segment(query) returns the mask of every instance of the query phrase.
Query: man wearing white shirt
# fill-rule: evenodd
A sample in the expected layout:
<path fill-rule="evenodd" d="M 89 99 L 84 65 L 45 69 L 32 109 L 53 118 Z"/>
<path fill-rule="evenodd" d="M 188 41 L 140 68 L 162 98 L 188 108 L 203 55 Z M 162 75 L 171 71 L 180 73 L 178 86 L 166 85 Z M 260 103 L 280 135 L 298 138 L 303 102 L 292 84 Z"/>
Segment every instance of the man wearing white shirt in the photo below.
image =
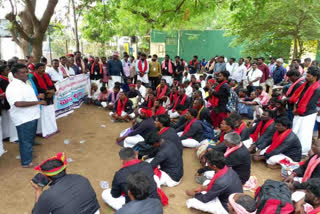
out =
<path fill-rule="evenodd" d="M 63 74 L 63 78 L 67 78 L 69 76 L 67 66 L 68 59 L 64 56 L 63 56 L 58 59 L 60 59 L 61 67 L 60 65 L 59 70 L 61 70 L 62 74 Z"/>
<path fill-rule="evenodd" d="M 226 65 L 226 69 L 229 73 L 231 77 L 236 70 L 238 66 L 238 65 L 235 61 L 237 60 L 234 58 L 230 58 L 228 63 Z"/>
<path fill-rule="evenodd" d="M 37 98 L 32 87 L 26 83 L 28 76 L 28 71 L 27 67 L 23 64 L 15 64 L 11 70 L 15 78 L 13 80 L 8 86 L 6 90 L 6 96 L 8 101 L 10 105 L 10 116 L 18 132 L 19 146 L 22 167 L 27 168 L 35 167 L 32 161 L 32 148 L 36 134 L 37 126 L 37 122 L 40 117 L 40 105 L 46 105 L 46 101 L 42 100 L 38 102 L 38 99 L 44 99 L 44 94 L 39 94 Z"/>
<path fill-rule="evenodd" d="M 53 59 L 52 62 L 52 67 L 47 67 L 46 73 L 49 74 L 50 77 L 53 82 L 55 83 L 59 81 L 62 81 L 63 79 L 63 74 L 61 70 L 59 68 L 59 60 L 55 59 Z"/>
<path fill-rule="evenodd" d="M 240 58 L 238 62 L 238 65 L 234 72 L 231 75 L 231 79 L 235 80 L 242 86 L 243 86 L 243 82 L 246 80 L 246 76 L 247 70 L 245 65 L 244 64 L 244 59 L 242 58 Z"/>
<path fill-rule="evenodd" d="M 257 68 L 257 64 L 256 63 L 252 63 L 252 66 L 248 72 L 247 77 L 248 87 L 247 85 L 248 94 L 250 95 L 252 91 L 253 91 L 257 88 L 256 87 L 260 85 L 260 79 L 262 78 L 263 74 L 263 72 Z"/>

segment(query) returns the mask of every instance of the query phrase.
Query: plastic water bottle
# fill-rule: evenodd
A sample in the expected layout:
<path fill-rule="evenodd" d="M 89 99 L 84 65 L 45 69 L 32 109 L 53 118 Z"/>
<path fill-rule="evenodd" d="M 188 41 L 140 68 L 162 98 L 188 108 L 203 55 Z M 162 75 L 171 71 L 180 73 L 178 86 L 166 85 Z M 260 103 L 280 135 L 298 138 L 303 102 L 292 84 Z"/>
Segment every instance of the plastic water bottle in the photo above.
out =
<path fill-rule="evenodd" d="M 69 163 L 73 162 L 73 159 L 71 158 L 67 158 L 67 163 Z"/>
<path fill-rule="evenodd" d="M 64 144 L 68 145 L 69 143 L 70 145 L 70 140 L 69 139 L 65 139 L 64 142 Z"/>
<path fill-rule="evenodd" d="M 108 189 L 109 187 L 109 183 L 106 181 L 100 181 L 100 187 L 103 189 Z"/>

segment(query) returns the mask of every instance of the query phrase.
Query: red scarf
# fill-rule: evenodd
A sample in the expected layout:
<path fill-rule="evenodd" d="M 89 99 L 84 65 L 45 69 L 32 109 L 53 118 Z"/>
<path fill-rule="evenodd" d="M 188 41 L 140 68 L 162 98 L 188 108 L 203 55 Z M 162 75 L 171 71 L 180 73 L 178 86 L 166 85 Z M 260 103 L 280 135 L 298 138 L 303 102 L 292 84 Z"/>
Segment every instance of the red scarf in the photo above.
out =
<path fill-rule="evenodd" d="M 135 165 L 143 161 L 137 159 L 133 159 L 133 160 L 128 161 L 120 168 L 125 168 L 130 166 Z"/>
<path fill-rule="evenodd" d="M 154 100 L 153 102 L 150 98 L 150 100 L 148 100 L 148 107 L 150 110 L 153 106 L 154 104 Z"/>
<path fill-rule="evenodd" d="M 158 134 L 161 135 L 169 129 L 169 127 L 167 127 L 163 128 L 162 130 L 160 130 Z"/>
<path fill-rule="evenodd" d="M 46 73 L 43 73 L 43 74 L 41 77 L 37 72 L 33 72 L 33 74 L 36 79 L 38 84 L 41 89 L 48 90 L 47 85 L 50 87 L 54 86 L 53 85 L 53 84 L 51 80 Z"/>
<path fill-rule="evenodd" d="M 127 98 L 122 102 L 119 98 L 117 105 L 117 112 L 118 116 L 121 116 L 121 112 L 124 111 L 126 103 L 128 99 Z"/>
<path fill-rule="evenodd" d="M 157 89 L 157 99 L 161 99 L 164 95 L 165 96 L 167 89 L 168 88 L 167 85 L 164 85 L 163 89 L 161 86 L 161 84 Z"/>
<path fill-rule="evenodd" d="M 242 147 L 243 144 L 241 142 L 240 144 L 234 147 L 230 147 L 232 148 L 228 147 L 227 149 L 225 153 L 224 152 L 224 157 L 228 157 L 229 155 L 237 150 Z"/>
<path fill-rule="evenodd" d="M 0 74 L 0 79 L 2 79 L 8 82 L 9 82 L 8 77 L 1 75 Z"/>
<path fill-rule="evenodd" d="M 171 75 L 173 72 L 172 63 L 170 59 L 169 58 L 168 65 L 168 71 Z M 165 69 L 165 59 L 162 63 L 162 69 Z"/>
<path fill-rule="evenodd" d="M 314 155 L 310 160 L 309 162 L 306 170 L 303 177 L 302 182 L 305 182 L 310 179 L 312 174 L 315 169 L 320 163 L 320 159 L 318 155 Z"/>
<path fill-rule="evenodd" d="M 306 78 L 304 77 L 302 77 L 296 81 L 292 84 L 291 85 L 286 93 L 286 95 L 288 98 L 291 93 L 294 87 L 300 82 Z"/>
<path fill-rule="evenodd" d="M 185 94 L 181 100 L 180 103 L 182 105 L 184 105 L 185 101 L 186 101 L 187 95 Z M 180 97 L 177 99 L 176 100 L 176 101 L 172 109 L 172 113 L 174 111 L 179 101 Z"/>
<path fill-rule="evenodd" d="M 184 110 L 181 114 L 181 116 L 185 115 L 188 111 L 188 109 Z"/>
<path fill-rule="evenodd" d="M 207 191 L 207 192 L 210 191 L 210 190 L 214 184 L 217 179 L 224 175 L 228 172 L 228 168 L 226 165 L 224 168 L 220 170 L 216 173 L 215 174 L 211 180 L 208 186 Z"/>
<path fill-rule="evenodd" d="M 214 96 L 213 96 L 209 99 L 209 103 L 210 102 L 212 107 L 214 107 L 218 106 L 219 102 L 219 98 Z M 219 84 L 218 85 L 215 89 L 215 92 L 218 92 L 219 91 L 221 86 L 229 81 L 226 80 L 224 81 Z"/>
<path fill-rule="evenodd" d="M 263 122 L 264 121 L 260 121 L 256 128 L 255 132 L 254 133 L 250 135 L 250 138 L 254 141 L 252 142 L 256 142 L 258 140 L 259 136 L 262 136 L 269 126 L 273 124 L 274 123 L 274 119 L 270 119 L 272 120 L 267 121 L 263 127 L 262 128 Z"/>
<path fill-rule="evenodd" d="M 267 150 L 266 152 L 267 154 L 271 152 L 275 149 L 279 147 L 277 146 L 280 146 L 286 138 L 292 131 L 292 129 L 287 129 L 287 130 L 280 134 L 278 133 L 280 132 L 276 131 L 272 139 L 272 143 L 271 144 Z"/>
<path fill-rule="evenodd" d="M 317 208 L 312 210 L 313 211 L 308 212 L 308 214 L 319 214 L 320 212 L 320 207 Z"/>
<path fill-rule="evenodd" d="M 300 96 L 302 92 L 305 88 L 308 82 L 303 83 L 293 94 L 290 99 L 289 102 L 294 103 L 298 103 L 296 102 L 300 99 L 296 111 L 299 115 L 303 115 L 305 112 L 308 104 L 315 91 L 320 85 L 319 81 L 317 81 L 310 86 L 308 88 L 301 99 L 300 98 Z"/>
<path fill-rule="evenodd" d="M 143 69 L 142 68 L 142 60 L 139 60 L 138 65 L 139 73 L 141 74 L 145 74 L 146 72 L 148 67 L 147 64 L 146 60 L 144 61 L 144 65 L 145 65 Z"/>
<path fill-rule="evenodd" d="M 68 75 L 64 67 L 60 67 L 61 70 L 64 75 Z"/>
<path fill-rule="evenodd" d="M 101 63 L 98 63 L 99 67 L 99 74 L 102 74 L 103 70 Z M 91 66 L 91 74 L 95 73 L 94 72 L 95 62 L 93 62 L 93 64 Z"/>
<path fill-rule="evenodd" d="M 189 130 L 191 126 L 197 119 L 195 117 L 191 122 L 187 122 L 185 126 L 184 130 L 182 134 L 182 136 L 186 134 Z"/>
<path fill-rule="evenodd" d="M 172 105 L 172 104 L 177 98 L 178 97 L 178 93 L 176 92 L 174 95 L 171 91 L 170 95 L 169 100 L 170 98 L 170 105 Z"/>
<path fill-rule="evenodd" d="M 235 128 L 235 133 L 238 133 L 240 136 L 242 132 L 246 126 L 246 125 L 242 120 L 241 126 L 240 124 L 239 128 Z"/>
<path fill-rule="evenodd" d="M 193 60 L 190 60 L 189 64 L 192 65 L 194 64 L 195 68 L 197 66 L 198 62 L 199 61 L 195 61 L 195 64 Z"/>
<path fill-rule="evenodd" d="M 162 115 L 166 113 L 166 109 L 162 106 L 160 106 L 155 113 L 155 116 Z"/>

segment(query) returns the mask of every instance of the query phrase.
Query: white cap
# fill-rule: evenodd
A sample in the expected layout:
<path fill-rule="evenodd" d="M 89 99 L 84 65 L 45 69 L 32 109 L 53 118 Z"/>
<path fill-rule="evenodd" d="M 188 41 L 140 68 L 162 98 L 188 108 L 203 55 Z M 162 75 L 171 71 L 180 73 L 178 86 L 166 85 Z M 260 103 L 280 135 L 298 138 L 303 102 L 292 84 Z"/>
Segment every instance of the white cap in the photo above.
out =
<path fill-rule="evenodd" d="M 281 58 L 279 58 L 275 61 L 283 63 L 283 59 Z"/>

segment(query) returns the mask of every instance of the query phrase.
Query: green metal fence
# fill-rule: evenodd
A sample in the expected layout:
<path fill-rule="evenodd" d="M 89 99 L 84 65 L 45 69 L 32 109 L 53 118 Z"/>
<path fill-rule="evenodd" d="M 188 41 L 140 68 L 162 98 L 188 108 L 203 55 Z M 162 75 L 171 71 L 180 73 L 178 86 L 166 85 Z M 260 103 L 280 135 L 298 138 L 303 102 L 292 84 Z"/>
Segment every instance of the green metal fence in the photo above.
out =
<path fill-rule="evenodd" d="M 230 45 L 232 38 L 223 36 L 224 32 L 225 31 L 215 30 L 200 31 L 196 30 L 185 30 L 169 32 L 165 32 L 156 30 L 151 31 L 151 43 L 165 43 L 165 53 L 169 55 L 172 58 L 177 55 L 188 61 L 192 58 L 193 55 L 197 55 L 200 59 L 204 58 L 208 60 L 209 59 L 217 55 L 223 55 L 228 58 L 233 57 L 238 58 L 240 57 L 241 47 L 231 47 Z"/>

